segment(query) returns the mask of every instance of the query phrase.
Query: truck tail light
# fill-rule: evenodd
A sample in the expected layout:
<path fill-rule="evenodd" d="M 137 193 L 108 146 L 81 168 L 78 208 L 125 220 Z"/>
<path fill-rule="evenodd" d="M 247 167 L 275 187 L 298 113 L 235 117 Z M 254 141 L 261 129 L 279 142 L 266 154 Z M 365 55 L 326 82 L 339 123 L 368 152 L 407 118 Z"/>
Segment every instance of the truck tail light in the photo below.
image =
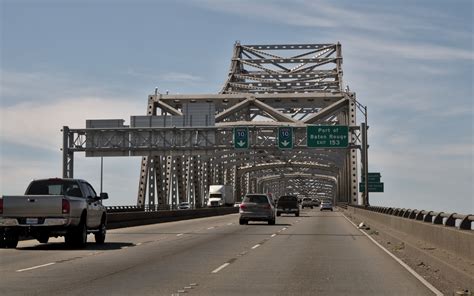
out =
<path fill-rule="evenodd" d="M 70 202 L 68 200 L 64 199 L 62 199 L 62 213 L 65 214 L 69 214 L 70 212 Z"/>
<path fill-rule="evenodd" d="M 0 215 L 3 214 L 3 199 L 4 198 L 0 199 Z"/>

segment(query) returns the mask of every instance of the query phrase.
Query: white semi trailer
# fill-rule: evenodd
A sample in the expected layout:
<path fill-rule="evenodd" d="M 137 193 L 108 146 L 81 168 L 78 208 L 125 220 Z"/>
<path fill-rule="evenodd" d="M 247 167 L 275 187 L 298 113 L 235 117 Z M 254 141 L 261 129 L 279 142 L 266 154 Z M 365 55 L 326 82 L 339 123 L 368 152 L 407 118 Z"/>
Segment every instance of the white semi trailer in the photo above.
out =
<path fill-rule="evenodd" d="M 233 205 L 235 201 L 233 191 L 233 187 L 230 185 L 210 185 L 209 188 L 209 196 L 207 206 L 212 207 L 233 206 Z"/>

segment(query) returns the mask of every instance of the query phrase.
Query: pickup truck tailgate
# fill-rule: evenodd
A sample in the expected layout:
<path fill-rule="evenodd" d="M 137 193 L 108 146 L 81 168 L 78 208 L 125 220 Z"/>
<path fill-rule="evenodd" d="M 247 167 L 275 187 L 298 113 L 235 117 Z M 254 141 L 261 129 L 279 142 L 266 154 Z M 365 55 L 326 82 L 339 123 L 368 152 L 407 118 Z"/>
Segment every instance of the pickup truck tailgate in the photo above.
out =
<path fill-rule="evenodd" d="M 3 201 L 4 205 L 3 214 L 4 217 L 55 217 L 62 216 L 62 202 L 63 196 L 59 195 L 26 195 L 24 196 L 3 196 Z"/>

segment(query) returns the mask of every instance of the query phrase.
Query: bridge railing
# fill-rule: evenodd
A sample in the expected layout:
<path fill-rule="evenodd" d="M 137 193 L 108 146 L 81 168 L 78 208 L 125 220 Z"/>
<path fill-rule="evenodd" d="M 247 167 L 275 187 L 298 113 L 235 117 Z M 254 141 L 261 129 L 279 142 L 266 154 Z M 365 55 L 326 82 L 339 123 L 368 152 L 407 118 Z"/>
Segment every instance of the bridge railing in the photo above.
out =
<path fill-rule="evenodd" d="M 144 207 L 140 207 L 135 205 L 130 205 L 128 206 L 106 206 L 107 212 L 110 213 L 115 213 L 136 212 L 147 212 L 166 211 L 173 210 L 172 206 L 170 205 L 162 205 L 158 206 L 158 205 L 153 206 L 145 205 Z M 176 207 L 175 210 L 177 210 Z"/>
<path fill-rule="evenodd" d="M 397 208 L 391 207 L 369 206 L 368 207 L 351 205 L 351 206 L 375 212 L 390 215 L 396 216 L 408 219 L 416 220 L 439 225 L 443 225 L 447 227 L 454 227 L 465 230 L 473 230 L 474 215 L 470 214 L 466 215 L 454 213 L 450 213 L 430 211 L 413 209 Z"/>

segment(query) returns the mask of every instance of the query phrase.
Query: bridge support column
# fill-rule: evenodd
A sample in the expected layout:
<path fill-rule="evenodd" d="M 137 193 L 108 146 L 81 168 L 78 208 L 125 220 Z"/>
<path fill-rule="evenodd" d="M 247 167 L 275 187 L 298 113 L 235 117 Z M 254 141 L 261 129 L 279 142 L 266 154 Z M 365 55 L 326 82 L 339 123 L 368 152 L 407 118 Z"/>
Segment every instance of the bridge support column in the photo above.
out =
<path fill-rule="evenodd" d="M 158 209 L 169 209 L 167 194 L 166 187 L 167 189 L 167 184 L 166 180 L 167 174 L 167 157 L 163 156 L 157 156 L 155 162 L 156 190 L 158 205 Z"/>
<path fill-rule="evenodd" d="M 156 170 L 156 160 L 160 158 L 156 157 L 147 157 L 148 163 L 147 162 L 148 174 L 148 206 L 149 210 L 155 210 L 155 199 L 156 189 L 155 191 L 156 185 L 156 174 L 155 176 Z"/>

